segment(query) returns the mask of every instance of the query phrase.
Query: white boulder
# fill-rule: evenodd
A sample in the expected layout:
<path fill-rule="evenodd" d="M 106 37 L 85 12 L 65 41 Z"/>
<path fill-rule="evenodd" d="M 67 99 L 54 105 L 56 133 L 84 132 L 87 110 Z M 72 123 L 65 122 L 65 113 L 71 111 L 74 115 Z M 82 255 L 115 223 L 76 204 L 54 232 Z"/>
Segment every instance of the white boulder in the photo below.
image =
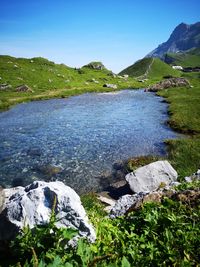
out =
<path fill-rule="evenodd" d="M 25 187 L 19 187 L 0 190 L 0 240 L 8 240 L 12 239 L 22 230 L 24 226 L 29 226 L 32 230 L 35 226 L 48 224 L 53 208 L 56 215 L 56 225 L 58 228 L 65 227 L 70 227 L 79 231 L 79 236 L 87 237 L 89 241 L 93 242 L 95 239 L 95 232 L 91 224 L 89 224 L 87 215 L 81 203 L 80 198 L 74 190 L 63 183 L 58 181 L 51 182 L 36 181 Z"/>
<path fill-rule="evenodd" d="M 150 192 L 156 190 L 160 187 L 164 187 L 177 180 L 177 173 L 175 170 L 168 161 L 164 160 L 165 161 L 157 161 L 149 164 L 145 166 L 139 168 L 132 172 L 128 174 L 127 174 L 125 178 L 129 185 L 131 189 L 134 193 L 145 192 Z"/>
<path fill-rule="evenodd" d="M 113 89 L 117 89 L 117 85 L 115 84 L 104 84 L 103 87 L 112 88 Z"/>

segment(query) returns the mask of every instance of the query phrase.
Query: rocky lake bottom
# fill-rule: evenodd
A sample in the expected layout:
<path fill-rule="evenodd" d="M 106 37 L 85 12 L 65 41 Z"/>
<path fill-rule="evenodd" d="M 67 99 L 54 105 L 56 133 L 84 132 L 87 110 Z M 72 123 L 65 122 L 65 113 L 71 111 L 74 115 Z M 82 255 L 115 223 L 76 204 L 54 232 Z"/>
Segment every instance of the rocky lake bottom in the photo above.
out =
<path fill-rule="evenodd" d="M 47 181 L 60 180 L 80 194 L 92 191 L 98 191 L 104 189 L 110 183 L 122 178 L 123 174 L 121 169 L 124 161 L 131 157 L 150 154 L 159 155 L 165 154 L 164 140 L 175 138 L 179 135 L 173 131 L 165 124 L 168 118 L 167 111 L 167 104 L 159 97 L 152 93 L 146 92 L 142 90 L 125 90 L 112 93 L 97 93 L 85 94 L 65 99 L 57 99 L 32 102 L 18 105 L 8 111 L 0 113 L 0 186 L 5 187 L 28 184 L 35 180 L 43 180 Z"/>

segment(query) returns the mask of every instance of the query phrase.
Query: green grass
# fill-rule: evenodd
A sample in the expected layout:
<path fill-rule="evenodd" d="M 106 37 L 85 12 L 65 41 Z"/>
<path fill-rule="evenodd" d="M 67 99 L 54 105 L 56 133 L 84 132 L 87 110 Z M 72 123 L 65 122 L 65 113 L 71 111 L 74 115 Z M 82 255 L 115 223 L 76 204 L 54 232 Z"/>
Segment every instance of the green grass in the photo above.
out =
<path fill-rule="evenodd" d="M 169 112 L 170 116 L 169 121 L 170 126 L 175 129 L 175 130 L 186 134 L 186 136 L 181 139 L 177 140 L 171 140 L 167 141 L 169 153 L 169 158 L 176 170 L 178 171 L 180 180 L 184 177 L 194 172 L 200 168 L 200 100 L 200 78 L 195 73 L 185 74 L 185 75 L 190 81 L 193 87 L 191 88 L 176 88 L 163 90 L 158 93 L 161 96 L 165 97 L 169 105 Z"/>
<path fill-rule="evenodd" d="M 112 267 L 151 266 L 199 266 L 200 250 L 200 243 L 199 239 L 200 231 L 200 203 L 184 203 L 165 198 L 161 204 L 151 203 L 145 204 L 140 210 L 130 213 L 124 217 L 113 220 L 105 217 L 100 218 L 98 214 L 93 208 L 90 214 L 95 220 L 95 224 L 97 232 L 97 241 L 93 244 L 88 244 L 86 240 L 80 240 L 78 244 L 77 248 L 63 247 L 74 234 L 74 231 L 64 229 L 56 230 L 53 219 L 45 228 L 37 227 L 34 232 L 26 228 L 23 235 L 18 237 L 11 245 L 10 250 L 8 247 L 9 257 L 6 261 L 2 262 L 2 266 L 13 266 L 56 267 L 93 267 L 91 266 Z"/>
<path fill-rule="evenodd" d="M 168 145 L 169 154 L 168 157 L 173 166 L 177 171 L 179 175 L 179 181 L 183 181 L 183 178 L 190 175 L 195 172 L 200 168 L 200 136 L 196 136 L 194 137 L 190 137 L 182 139 L 176 140 L 170 140 L 165 143 Z"/>
<path fill-rule="evenodd" d="M 158 58 L 154 58 L 154 60 L 148 74 L 148 77 L 151 79 L 161 79 L 165 76 L 169 76 L 178 77 L 182 74 L 180 72 L 171 68 L 171 66 L 170 66 L 159 59 Z"/>
<path fill-rule="evenodd" d="M 141 85 L 134 79 L 129 77 L 127 80 L 117 77 L 119 76 L 113 77 L 112 72 L 104 68 L 101 70 L 96 70 L 89 67 L 85 67 L 78 69 L 71 68 L 63 64 L 55 64 L 55 63 L 43 58 L 34 58 L 30 59 L 20 58 L 16 58 L 8 56 L 0 56 L 0 84 L 9 84 L 12 88 L 0 91 L 0 109 L 5 109 L 15 104 L 27 101 L 53 98 L 58 97 L 66 97 L 79 94 L 86 92 L 91 92 L 112 91 L 102 86 L 106 83 L 117 84 L 118 89 L 131 88 L 137 88 Z M 33 91 L 33 93 L 29 92 L 16 92 L 15 88 L 23 84 L 28 85 Z"/>
<path fill-rule="evenodd" d="M 155 80 L 156 81 L 161 79 L 165 76 L 180 76 L 180 72 L 176 70 L 172 69 L 172 67 L 168 65 L 159 59 L 157 58 L 143 58 L 131 66 L 119 73 L 120 75 L 125 74 L 127 74 L 132 77 L 137 77 L 143 79 L 145 78 L 150 79 L 153 81 Z"/>
<path fill-rule="evenodd" d="M 145 71 L 146 73 L 147 68 L 151 63 L 152 62 L 152 58 L 146 58 L 139 60 L 132 65 L 120 72 L 119 75 L 122 75 L 127 74 L 132 77 L 138 77 L 144 75 Z"/>
<path fill-rule="evenodd" d="M 200 48 L 198 48 L 187 52 L 173 53 L 167 53 L 165 57 L 165 62 L 175 65 L 179 65 L 183 67 L 200 67 Z"/>
<path fill-rule="evenodd" d="M 137 169 L 138 168 L 146 165 L 161 159 L 160 157 L 151 155 L 147 155 L 149 156 L 141 156 L 133 158 L 132 157 L 129 161 L 128 159 L 128 164 L 127 168 L 129 172 L 131 172 Z"/>
<path fill-rule="evenodd" d="M 170 104 L 169 111 L 170 117 L 169 122 L 170 126 L 177 130 L 178 131 L 180 131 L 184 133 L 199 133 L 200 135 L 200 100 L 200 86 L 196 84 L 193 88 L 178 88 L 171 90 L 171 89 L 159 92 L 159 95 L 164 96 Z"/>

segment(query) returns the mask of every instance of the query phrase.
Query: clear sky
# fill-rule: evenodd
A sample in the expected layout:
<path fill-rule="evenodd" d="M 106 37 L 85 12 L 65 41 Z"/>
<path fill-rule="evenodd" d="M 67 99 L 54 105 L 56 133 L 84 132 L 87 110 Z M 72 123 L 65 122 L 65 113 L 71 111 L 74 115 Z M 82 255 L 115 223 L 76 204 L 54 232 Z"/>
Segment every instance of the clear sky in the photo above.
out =
<path fill-rule="evenodd" d="M 45 57 L 58 63 L 62 63 L 74 67 L 79 67 L 92 61 L 102 61 L 107 68 L 117 72 L 132 64 L 137 60 L 143 57 L 161 43 L 167 40 L 175 27 L 182 22 L 190 24 L 200 21 L 200 0 L 125 0 L 35 0 L 0 0 L 0 54 L 7 54 L 19 57 L 33 57 L 40 56 Z"/>

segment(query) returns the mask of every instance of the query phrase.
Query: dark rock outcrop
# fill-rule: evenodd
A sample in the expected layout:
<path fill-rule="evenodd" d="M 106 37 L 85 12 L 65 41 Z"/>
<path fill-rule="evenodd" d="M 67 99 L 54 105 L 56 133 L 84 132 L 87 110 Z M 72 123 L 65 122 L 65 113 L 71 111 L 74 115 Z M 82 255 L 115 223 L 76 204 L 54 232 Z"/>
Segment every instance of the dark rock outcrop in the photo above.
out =
<path fill-rule="evenodd" d="M 84 67 L 97 70 L 101 70 L 105 69 L 105 66 L 100 62 L 92 62 L 88 64 L 83 66 L 84 69 Z"/>
<path fill-rule="evenodd" d="M 152 92 L 156 92 L 160 90 L 169 88 L 174 87 L 190 87 L 190 84 L 188 80 L 184 78 L 168 78 L 170 79 L 166 79 L 151 86 L 146 89 L 148 91 Z"/>
<path fill-rule="evenodd" d="M 29 87 L 26 85 L 21 85 L 15 88 L 17 89 L 14 89 L 18 92 L 33 92 L 33 90 Z"/>

